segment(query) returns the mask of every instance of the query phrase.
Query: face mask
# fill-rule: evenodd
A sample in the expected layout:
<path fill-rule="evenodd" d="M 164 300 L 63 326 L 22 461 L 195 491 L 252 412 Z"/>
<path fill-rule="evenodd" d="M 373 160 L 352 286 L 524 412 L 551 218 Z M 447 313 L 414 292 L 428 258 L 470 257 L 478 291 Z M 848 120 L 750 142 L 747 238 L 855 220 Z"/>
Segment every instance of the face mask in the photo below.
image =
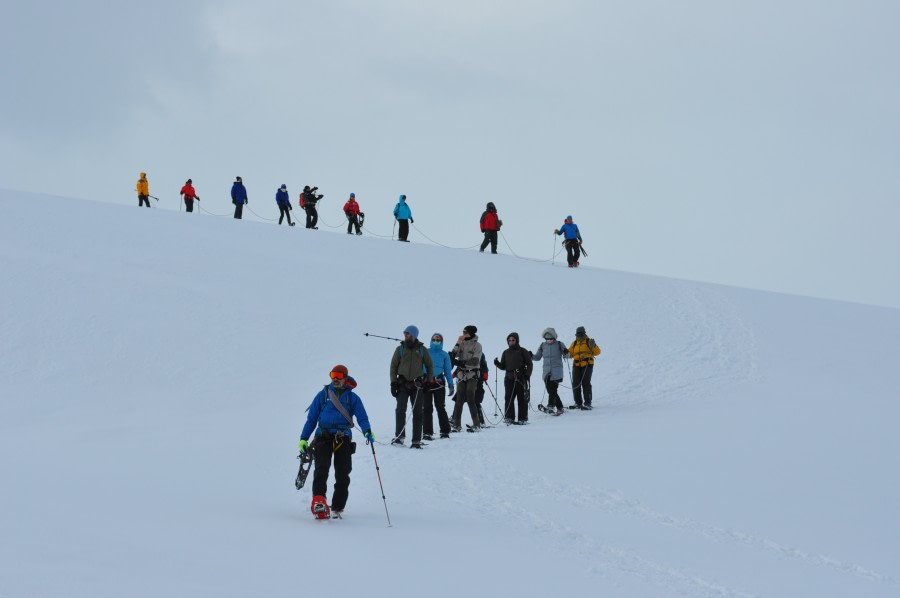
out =
<path fill-rule="evenodd" d="M 442 342 L 440 341 L 431 341 L 430 345 L 431 349 L 438 350 L 442 349 Z"/>

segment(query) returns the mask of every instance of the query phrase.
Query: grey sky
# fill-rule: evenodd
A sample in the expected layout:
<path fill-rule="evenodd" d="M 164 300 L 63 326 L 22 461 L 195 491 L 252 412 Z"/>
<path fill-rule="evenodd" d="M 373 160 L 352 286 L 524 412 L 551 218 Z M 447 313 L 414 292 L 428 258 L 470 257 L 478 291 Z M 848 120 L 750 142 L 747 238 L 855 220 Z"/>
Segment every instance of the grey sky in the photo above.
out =
<path fill-rule="evenodd" d="M 96 2 L 9 3 L 0 42 L 5 93 L 0 96 L 0 186 L 136 205 L 132 188 L 139 172 L 148 171 L 152 192 L 171 210 L 182 182 L 191 176 L 207 210 L 229 212 L 228 190 L 235 174 L 243 176 L 254 209 L 274 211 L 274 189 L 287 182 L 293 201 L 305 183 L 321 186 L 323 219 L 336 224 L 347 193 L 356 192 L 372 230 L 389 234 L 395 197 L 406 192 L 421 231 L 444 244 L 467 248 L 481 240 L 476 223 L 487 200 L 497 203 L 508 242 L 518 254 L 549 259 L 553 229 L 570 213 L 582 229 L 590 265 L 900 307 L 899 234 L 900 75 L 896 66 L 900 4 L 887 1 L 491 2 L 487 1 L 163 2 L 148 4 Z M 446 273 L 448 283 L 464 273 Z"/>

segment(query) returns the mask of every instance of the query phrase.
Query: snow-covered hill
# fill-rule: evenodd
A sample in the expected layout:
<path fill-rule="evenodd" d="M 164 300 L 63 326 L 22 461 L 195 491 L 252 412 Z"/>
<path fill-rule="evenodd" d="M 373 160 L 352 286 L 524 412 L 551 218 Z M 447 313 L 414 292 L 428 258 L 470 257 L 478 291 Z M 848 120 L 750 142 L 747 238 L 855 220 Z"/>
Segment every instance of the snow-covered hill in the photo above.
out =
<path fill-rule="evenodd" d="M 549 595 L 660 596 L 896 596 L 900 591 L 900 505 L 898 418 L 900 311 L 584 268 L 578 270 L 487 254 L 206 216 L 0 191 L 0 596 L 274 596 L 358 592 L 368 596 Z M 526 347 L 536 348 L 542 328 L 553 325 L 567 343 L 582 324 L 604 349 L 595 371 L 595 410 L 552 418 L 533 411 L 529 427 L 499 427 L 432 443 L 424 452 L 376 445 L 392 525 L 389 529 L 370 451 L 361 444 L 354 461 L 350 500 L 343 521 L 315 522 L 308 513 L 309 492 L 295 492 L 296 446 L 306 407 L 334 364 L 345 363 L 356 378 L 380 442 L 393 433 L 393 401 L 388 392 L 388 364 L 394 345 L 363 333 L 399 336 L 408 323 L 455 339 L 465 324 L 476 324 L 488 357 L 501 354 L 507 333 L 518 330 Z M 486 414 L 498 420 L 490 394 Z"/>

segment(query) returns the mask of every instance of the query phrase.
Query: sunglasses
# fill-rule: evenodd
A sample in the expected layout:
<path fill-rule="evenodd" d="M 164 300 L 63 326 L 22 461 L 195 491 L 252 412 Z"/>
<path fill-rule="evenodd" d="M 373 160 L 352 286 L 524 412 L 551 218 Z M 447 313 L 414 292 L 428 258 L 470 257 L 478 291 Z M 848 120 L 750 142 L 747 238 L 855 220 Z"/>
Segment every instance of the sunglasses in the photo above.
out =
<path fill-rule="evenodd" d="M 507 341 L 509 343 L 515 343 L 516 341 L 516 339 L 512 338 L 508 338 Z"/>
<path fill-rule="evenodd" d="M 346 377 L 345 376 L 342 372 L 338 372 L 332 371 L 330 374 L 331 379 L 334 380 L 342 380 Z"/>
<path fill-rule="evenodd" d="M 435 336 L 430 339 L 434 342 L 442 342 L 444 338 Z"/>
<path fill-rule="evenodd" d="M 545 340 L 549 341 L 553 341 L 555 339 L 551 336 L 544 336 Z"/>

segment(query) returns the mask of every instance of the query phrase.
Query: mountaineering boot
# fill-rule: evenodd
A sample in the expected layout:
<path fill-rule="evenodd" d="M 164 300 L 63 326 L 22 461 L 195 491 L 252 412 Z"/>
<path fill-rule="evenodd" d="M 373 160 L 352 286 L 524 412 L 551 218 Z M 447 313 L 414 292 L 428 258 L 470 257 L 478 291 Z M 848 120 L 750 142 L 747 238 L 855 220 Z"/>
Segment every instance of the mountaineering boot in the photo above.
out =
<path fill-rule="evenodd" d="M 412 442 L 410 446 L 411 449 L 422 449 L 424 445 L 420 442 Z"/>
<path fill-rule="evenodd" d="M 315 518 L 320 519 L 327 519 L 331 516 L 330 509 L 324 496 L 320 495 L 317 495 L 313 497 L 311 505 L 311 511 Z"/>
<path fill-rule="evenodd" d="M 404 439 L 399 437 L 395 438 L 391 441 L 391 445 L 396 445 L 400 446 L 404 445 Z"/>
<path fill-rule="evenodd" d="M 423 440 L 427 441 L 431 441 L 434 440 L 433 434 L 424 434 L 423 436 Z"/>
<path fill-rule="evenodd" d="M 448 433 L 441 433 L 439 438 L 446 439 L 444 438 L 448 439 L 450 438 L 450 434 Z"/>

